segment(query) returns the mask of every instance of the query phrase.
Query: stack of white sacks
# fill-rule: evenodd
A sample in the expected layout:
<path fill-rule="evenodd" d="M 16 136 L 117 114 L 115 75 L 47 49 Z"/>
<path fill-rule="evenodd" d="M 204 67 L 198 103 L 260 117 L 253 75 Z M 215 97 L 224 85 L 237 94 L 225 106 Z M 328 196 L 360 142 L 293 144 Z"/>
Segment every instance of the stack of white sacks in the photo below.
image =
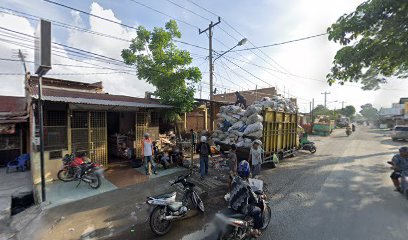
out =
<path fill-rule="evenodd" d="M 249 148 L 254 139 L 259 139 L 262 137 L 263 129 L 263 117 L 260 115 L 263 108 L 270 108 L 276 111 L 282 111 L 291 113 L 295 113 L 297 110 L 297 105 L 288 99 L 278 96 L 271 98 L 264 98 L 260 101 L 256 102 L 245 110 L 240 107 L 232 105 L 221 107 L 220 111 L 217 115 L 217 123 L 218 129 L 213 132 L 212 139 L 216 142 L 221 142 L 227 144 L 231 144 L 235 143 L 238 147 L 244 147 Z"/>

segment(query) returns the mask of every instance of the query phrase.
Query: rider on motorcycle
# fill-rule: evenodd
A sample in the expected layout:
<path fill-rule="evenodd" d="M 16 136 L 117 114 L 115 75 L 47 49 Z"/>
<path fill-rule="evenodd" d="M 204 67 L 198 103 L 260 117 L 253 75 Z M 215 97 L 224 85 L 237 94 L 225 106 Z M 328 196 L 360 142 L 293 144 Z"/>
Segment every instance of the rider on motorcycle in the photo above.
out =
<path fill-rule="evenodd" d="M 232 191 L 231 189 L 229 204 L 230 208 L 234 210 L 243 214 L 251 216 L 254 220 L 254 226 L 251 235 L 254 237 L 259 237 L 261 233 L 262 221 L 262 216 L 261 209 L 257 205 L 258 200 L 256 195 L 251 188 L 248 182 L 248 178 L 250 174 L 250 167 L 249 163 L 245 160 L 240 162 L 238 169 L 238 176 L 234 177 L 232 184 Z"/>
<path fill-rule="evenodd" d="M 407 175 L 408 175 L 408 147 L 401 147 L 399 150 L 399 154 L 394 155 L 392 159 L 392 165 L 391 169 L 395 170 L 394 171 L 390 176 L 395 187 L 395 191 L 399 191 L 400 192 L 402 191 L 400 181 L 399 179 L 401 178 L 402 174 Z"/>

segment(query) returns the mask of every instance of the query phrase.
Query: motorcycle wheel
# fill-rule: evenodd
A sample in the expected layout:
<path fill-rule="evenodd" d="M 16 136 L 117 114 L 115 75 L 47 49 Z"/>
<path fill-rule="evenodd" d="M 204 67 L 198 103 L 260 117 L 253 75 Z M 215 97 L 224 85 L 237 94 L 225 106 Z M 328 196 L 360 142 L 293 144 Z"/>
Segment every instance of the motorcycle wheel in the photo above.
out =
<path fill-rule="evenodd" d="M 162 236 L 168 233 L 171 227 L 172 223 L 172 222 L 168 220 L 164 220 L 160 219 L 163 214 L 164 216 L 165 212 L 164 207 L 160 206 L 158 206 L 154 208 L 150 215 L 150 220 L 149 222 L 151 230 L 157 235 Z"/>
<path fill-rule="evenodd" d="M 86 176 L 86 177 L 92 181 L 88 183 L 91 188 L 94 189 L 98 189 L 101 185 L 101 180 L 100 176 L 94 173 L 91 173 Z"/>
<path fill-rule="evenodd" d="M 74 174 L 70 173 L 69 170 L 65 169 L 61 169 L 63 170 L 60 170 L 57 174 L 58 179 L 64 182 L 66 182 L 73 181 L 75 178 Z"/>
<path fill-rule="evenodd" d="M 203 202 L 196 192 L 193 192 L 192 197 L 193 199 L 192 200 L 196 208 L 202 212 L 203 214 L 205 210 L 205 208 Z"/>
<path fill-rule="evenodd" d="M 310 153 L 314 154 L 317 150 L 315 146 L 312 146 L 309 151 L 310 151 Z"/>
<path fill-rule="evenodd" d="M 262 218 L 263 222 L 263 226 L 262 226 L 261 230 L 265 230 L 268 226 L 270 222 L 271 218 L 271 208 L 268 206 L 266 206 L 266 210 L 265 208 Z"/>

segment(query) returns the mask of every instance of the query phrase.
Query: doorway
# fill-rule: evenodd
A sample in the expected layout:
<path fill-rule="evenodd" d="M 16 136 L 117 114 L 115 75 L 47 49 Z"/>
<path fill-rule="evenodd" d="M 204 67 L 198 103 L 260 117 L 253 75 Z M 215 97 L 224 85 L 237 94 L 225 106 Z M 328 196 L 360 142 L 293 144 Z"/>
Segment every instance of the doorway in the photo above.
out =
<path fill-rule="evenodd" d="M 71 119 L 71 134 L 72 152 L 77 154 L 84 153 L 92 160 L 105 166 L 107 165 L 107 137 L 106 112 L 100 111 L 73 111 Z"/>

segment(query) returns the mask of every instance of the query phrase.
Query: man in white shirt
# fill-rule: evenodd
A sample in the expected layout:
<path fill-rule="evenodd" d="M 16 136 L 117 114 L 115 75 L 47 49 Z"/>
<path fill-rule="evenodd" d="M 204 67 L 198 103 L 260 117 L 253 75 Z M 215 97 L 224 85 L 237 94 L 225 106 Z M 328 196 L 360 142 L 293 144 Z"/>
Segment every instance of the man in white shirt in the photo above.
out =
<path fill-rule="evenodd" d="M 149 168 L 149 163 L 150 163 L 153 169 L 153 173 L 156 174 L 157 174 L 156 169 L 156 165 L 153 158 L 153 142 L 148 133 L 145 133 L 144 135 L 144 139 L 143 139 L 141 144 L 142 148 L 142 157 L 145 163 L 146 175 L 150 175 Z"/>

